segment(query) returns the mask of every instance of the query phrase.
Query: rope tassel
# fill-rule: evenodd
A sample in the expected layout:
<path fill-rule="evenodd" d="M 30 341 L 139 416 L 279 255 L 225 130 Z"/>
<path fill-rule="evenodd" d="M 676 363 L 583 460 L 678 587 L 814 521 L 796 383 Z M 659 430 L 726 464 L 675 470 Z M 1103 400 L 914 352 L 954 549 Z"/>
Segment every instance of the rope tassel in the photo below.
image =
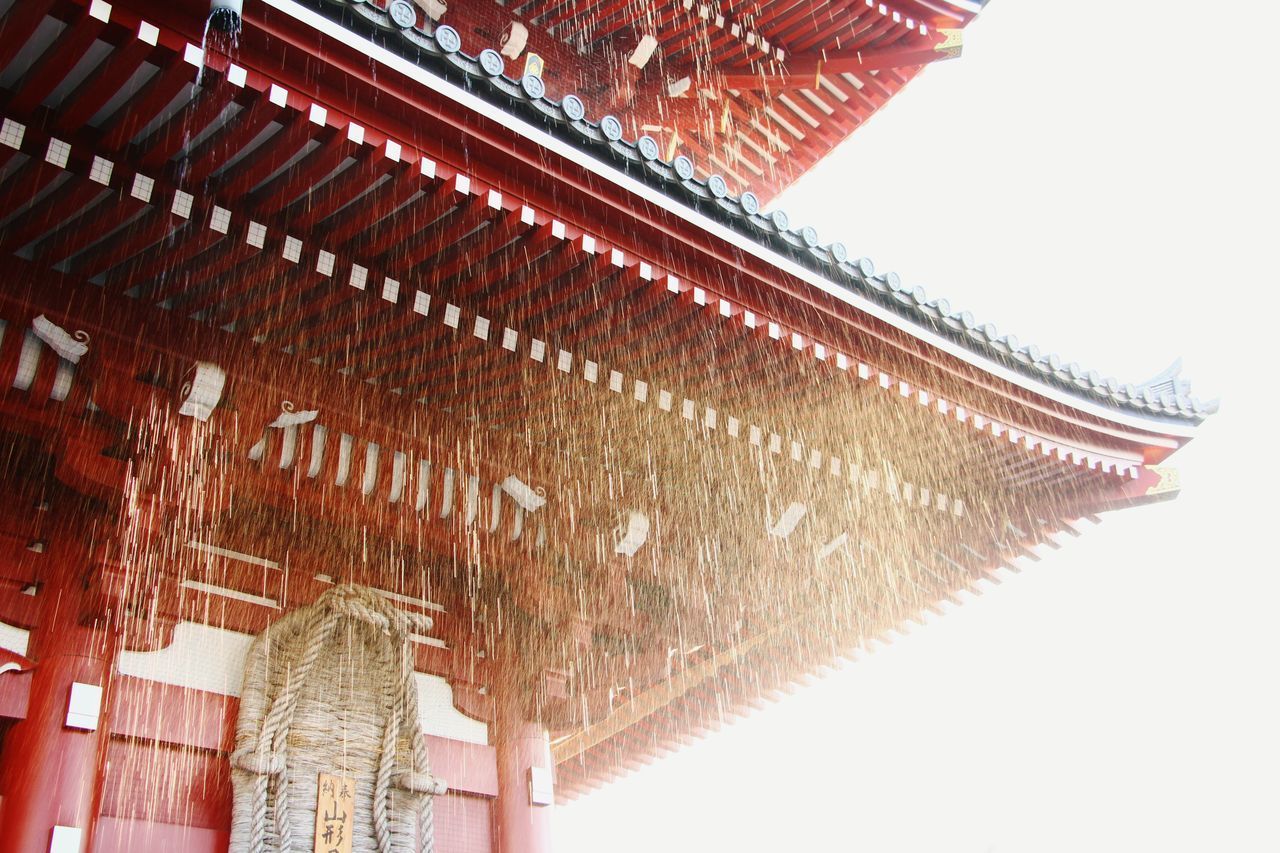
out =
<path fill-rule="evenodd" d="M 230 853 L 285 853 L 307 849 L 316 817 L 317 774 L 328 773 L 355 779 L 355 812 L 352 831 L 353 853 L 434 853 L 432 799 L 448 792 L 445 782 L 432 774 L 421 722 L 409 635 L 431 630 L 430 617 L 401 611 L 371 588 L 346 585 L 329 590 L 312 604 L 290 612 L 257 637 L 248 652 L 234 751 L 230 757 L 235 792 Z"/>

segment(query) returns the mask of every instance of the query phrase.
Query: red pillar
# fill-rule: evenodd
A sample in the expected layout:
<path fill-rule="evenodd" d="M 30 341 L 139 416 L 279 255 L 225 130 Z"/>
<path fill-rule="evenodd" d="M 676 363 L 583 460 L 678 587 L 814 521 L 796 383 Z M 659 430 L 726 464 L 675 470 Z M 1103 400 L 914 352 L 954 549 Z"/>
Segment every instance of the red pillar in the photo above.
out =
<path fill-rule="evenodd" d="M 550 835 L 551 805 L 536 805 L 530 788 L 531 768 L 540 768 L 549 775 L 552 768 L 547 731 L 538 724 L 521 721 L 516 715 L 506 719 L 497 719 L 495 727 L 495 742 L 498 773 L 499 794 L 496 804 L 496 850 L 500 853 L 552 853 Z"/>
<path fill-rule="evenodd" d="M 28 655 L 34 663 L 27 716 L 7 733 L 0 762 L 0 783 L 3 787 L 3 806 L 0 822 L 6 853 L 45 853 L 49 851 L 55 825 L 80 829 L 80 851 L 88 850 L 96 817 L 106 739 L 105 712 L 98 715 L 98 730 L 84 730 L 67 726 L 67 715 L 73 682 L 106 688 L 114 653 L 115 637 L 100 621 L 96 626 L 83 626 L 80 619 L 83 591 L 79 578 L 69 578 L 63 583 L 51 584 L 39 593 L 45 598 L 40 625 L 32 630 Z"/>

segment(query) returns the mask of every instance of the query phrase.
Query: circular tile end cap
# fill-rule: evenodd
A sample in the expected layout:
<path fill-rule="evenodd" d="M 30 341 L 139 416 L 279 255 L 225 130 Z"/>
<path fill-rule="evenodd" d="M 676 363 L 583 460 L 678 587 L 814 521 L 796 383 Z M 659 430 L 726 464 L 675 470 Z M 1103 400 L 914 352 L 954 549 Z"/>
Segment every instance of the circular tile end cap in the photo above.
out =
<path fill-rule="evenodd" d="M 708 190 L 714 198 L 719 199 L 725 198 L 728 193 L 728 187 L 724 178 L 718 174 L 713 174 L 708 178 L 707 183 Z"/>
<path fill-rule="evenodd" d="M 448 25 L 444 25 L 437 28 L 434 33 L 434 37 L 438 46 L 444 53 L 449 54 L 457 52 L 461 46 L 461 38 L 457 31 Z"/>
<path fill-rule="evenodd" d="M 536 100 L 541 98 L 545 93 L 545 85 L 541 77 L 530 74 L 522 76 L 521 83 L 521 87 L 527 96 L 531 99 Z"/>
<path fill-rule="evenodd" d="M 585 106 L 579 97 L 570 93 L 562 99 L 561 108 L 566 117 L 571 121 L 579 121 L 585 117 Z"/>
<path fill-rule="evenodd" d="M 672 166 L 678 177 L 682 180 L 687 181 L 693 178 L 695 170 L 694 165 L 691 159 L 684 155 L 678 155 L 672 163 Z"/>
<path fill-rule="evenodd" d="M 623 128 L 619 119 L 612 115 L 606 115 L 600 121 L 599 125 L 601 132 L 608 141 L 620 141 L 623 135 Z"/>
<path fill-rule="evenodd" d="M 485 74 L 491 77 L 497 77 L 504 73 L 505 69 L 505 61 L 499 53 L 491 48 L 487 48 L 480 53 L 478 59 L 479 63 Z"/>
<path fill-rule="evenodd" d="M 739 200 L 740 206 L 747 215 L 754 215 L 759 211 L 760 203 L 757 197 L 753 192 L 743 192 Z"/>
<path fill-rule="evenodd" d="M 787 230 L 789 226 L 789 217 L 784 210 L 779 209 L 773 211 L 770 215 L 771 222 L 779 232 Z"/>
<path fill-rule="evenodd" d="M 387 9 L 387 13 L 393 24 L 401 29 L 409 29 L 416 25 L 418 17 L 416 7 L 406 0 L 392 0 Z"/>
<path fill-rule="evenodd" d="M 637 140 L 637 148 L 642 158 L 647 161 L 652 161 L 657 159 L 660 153 L 657 141 L 652 136 L 644 135 Z"/>

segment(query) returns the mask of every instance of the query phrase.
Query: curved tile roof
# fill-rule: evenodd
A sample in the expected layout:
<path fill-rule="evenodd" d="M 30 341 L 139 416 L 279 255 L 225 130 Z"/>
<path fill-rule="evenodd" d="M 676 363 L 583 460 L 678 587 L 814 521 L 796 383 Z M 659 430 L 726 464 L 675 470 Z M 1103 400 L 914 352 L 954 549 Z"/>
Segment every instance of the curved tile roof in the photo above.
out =
<path fill-rule="evenodd" d="M 794 226 L 783 209 L 762 213 L 759 200 L 750 191 L 731 197 L 724 178 L 714 173 L 700 179 L 693 161 L 682 153 L 669 161 L 662 158 L 657 141 L 647 136 L 625 140 L 622 122 L 609 114 L 592 121 L 582 100 L 571 94 L 556 102 L 546 98 L 543 80 L 532 75 L 516 80 L 504 75 L 504 58 L 490 47 L 474 55 L 463 52 L 459 33 L 445 24 L 428 31 L 408 22 L 418 20 L 407 0 L 391 0 L 384 9 L 366 0 L 311 0 L 311 4 L 347 25 L 380 38 L 384 46 L 452 80 L 507 111 L 536 122 L 549 132 L 725 225 L 741 235 L 798 262 L 836 284 L 871 299 L 920 326 L 955 341 L 966 348 L 1049 385 L 1132 413 L 1198 423 L 1218 409 L 1217 401 L 1203 402 L 1190 394 L 1189 382 L 1177 378 L 1179 363 L 1152 380 L 1140 384 L 1124 383 L 1021 342 L 988 323 L 979 323 L 970 312 L 953 310 L 945 299 L 929 298 L 923 288 L 905 286 L 895 272 L 877 273 L 870 259 L 851 259 L 843 242 L 823 244 L 814 226 Z"/>

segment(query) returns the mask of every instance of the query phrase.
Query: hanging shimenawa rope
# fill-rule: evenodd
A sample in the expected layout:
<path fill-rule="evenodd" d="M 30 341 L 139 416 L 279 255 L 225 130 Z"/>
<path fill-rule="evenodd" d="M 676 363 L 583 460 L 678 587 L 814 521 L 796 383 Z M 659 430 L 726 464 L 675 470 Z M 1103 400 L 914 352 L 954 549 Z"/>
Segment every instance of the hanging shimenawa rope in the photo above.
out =
<path fill-rule="evenodd" d="M 292 817 L 314 815 L 314 804 L 293 801 L 290 782 L 290 739 L 304 688 L 323 674 L 328 682 L 342 679 L 338 627 L 348 625 L 349 648 L 357 636 L 374 652 L 375 676 L 382 684 L 381 693 L 359 698 L 379 704 L 381 713 L 352 713 L 344 722 L 351 735 L 372 737 L 380 715 L 381 725 L 371 809 L 372 840 L 353 834 L 353 853 L 390 853 L 415 847 L 395 845 L 388 804 L 393 786 L 409 794 L 416 807 L 418 853 L 434 853 L 432 798 L 446 792 L 446 784 L 432 775 L 418 711 L 418 698 L 409 634 L 429 632 L 433 621 L 428 616 L 401 611 L 372 589 L 344 584 L 328 591 L 310 605 L 289 613 L 257 637 L 248 655 L 232 764 L 236 771 L 231 853 L 290 853 L 295 849 Z M 405 735 L 411 748 L 411 768 L 396 767 L 397 742 Z M 348 743 L 342 742 L 342 759 L 347 761 Z M 273 806 L 271 828 L 267 820 L 269 805 Z"/>

